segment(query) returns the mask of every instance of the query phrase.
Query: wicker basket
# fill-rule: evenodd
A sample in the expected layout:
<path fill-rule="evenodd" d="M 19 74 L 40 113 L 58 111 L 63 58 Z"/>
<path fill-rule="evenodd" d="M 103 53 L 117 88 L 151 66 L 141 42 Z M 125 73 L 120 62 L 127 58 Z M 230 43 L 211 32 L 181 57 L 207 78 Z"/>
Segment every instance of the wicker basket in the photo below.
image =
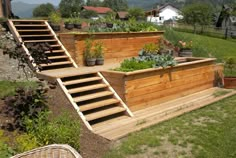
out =
<path fill-rule="evenodd" d="M 68 145 L 60 144 L 52 144 L 54 145 L 50 145 L 34 149 L 20 154 L 18 154 L 10 158 L 83 158 L 80 155 L 75 149 Z"/>

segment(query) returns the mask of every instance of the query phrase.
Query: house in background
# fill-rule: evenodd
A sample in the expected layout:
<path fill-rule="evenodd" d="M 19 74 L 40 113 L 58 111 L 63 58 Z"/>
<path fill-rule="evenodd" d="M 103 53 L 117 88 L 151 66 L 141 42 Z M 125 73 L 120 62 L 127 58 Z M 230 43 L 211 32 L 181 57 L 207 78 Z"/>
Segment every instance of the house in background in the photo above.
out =
<path fill-rule="evenodd" d="M 114 11 L 110 8 L 106 7 L 101 7 L 87 6 L 83 6 L 82 9 L 82 11 L 85 10 L 89 11 L 93 11 L 97 13 L 99 18 L 104 17 L 105 17 L 108 12 L 110 12 Z"/>
<path fill-rule="evenodd" d="M 163 25 L 165 21 L 172 21 L 174 25 L 175 24 L 177 19 L 181 19 L 182 18 L 181 11 L 172 5 L 170 4 L 166 4 L 162 6 L 160 6 L 158 5 L 156 9 L 153 9 L 145 12 L 147 19 L 147 21 L 152 22 L 158 25 Z"/>
<path fill-rule="evenodd" d="M 233 8 L 227 5 L 223 5 L 220 14 L 216 23 L 216 27 L 219 28 L 223 28 L 221 29 L 226 30 L 226 34 L 227 34 L 233 37 L 236 37 L 236 16 L 230 15 L 228 17 L 226 16 L 226 12 L 232 12 L 233 10 Z"/>
<path fill-rule="evenodd" d="M 6 18 L 11 17 L 12 14 L 11 9 L 11 0 L 0 0 L 0 18 Z"/>
<path fill-rule="evenodd" d="M 128 16 L 128 12 L 122 11 L 118 12 L 117 11 L 116 18 L 116 19 L 123 20 L 128 20 L 129 19 Z"/>

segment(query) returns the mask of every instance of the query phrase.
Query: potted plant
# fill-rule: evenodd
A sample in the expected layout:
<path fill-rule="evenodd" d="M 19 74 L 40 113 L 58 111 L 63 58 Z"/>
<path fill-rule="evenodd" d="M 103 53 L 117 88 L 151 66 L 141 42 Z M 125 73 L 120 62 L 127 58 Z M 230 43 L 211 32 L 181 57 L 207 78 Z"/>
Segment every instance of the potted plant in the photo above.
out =
<path fill-rule="evenodd" d="M 103 47 L 103 43 L 101 42 L 96 42 L 94 46 L 94 51 L 96 58 L 96 65 L 103 65 L 104 63 Z"/>
<path fill-rule="evenodd" d="M 78 17 L 74 19 L 74 28 L 81 29 L 82 26 L 81 19 Z"/>
<path fill-rule="evenodd" d="M 61 17 L 60 13 L 56 12 L 52 12 L 49 16 L 49 21 L 50 19 L 51 26 L 54 31 L 60 31 Z"/>
<path fill-rule="evenodd" d="M 84 57 L 86 65 L 89 66 L 94 66 L 96 63 L 96 59 L 94 53 L 94 51 L 93 53 L 91 49 L 92 47 L 92 42 L 91 38 L 87 38 L 85 41 L 85 42 Z"/>
<path fill-rule="evenodd" d="M 227 59 L 226 57 L 224 64 L 225 62 L 225 70 L 226 76 L 224 78 L 224 87 L 227 88 L 236 88 L 236 58 L 234 57 L 228 57 Z"/>
<path fill-rule="evenodd" d="M 74 22 L 73 18 L 69 18 L 64 21 L 65 27 L 66 29 L 71 30 L 74 28 Z"/>
<path fill-rule="evenodd" d="M 187 42 L 183 41 L 179 41 L 177 45 L 180 49 L 179 54 L 180 57 L 192 57 L 192 49 L 191 51 L 192 47 L 192 41 Z"/>

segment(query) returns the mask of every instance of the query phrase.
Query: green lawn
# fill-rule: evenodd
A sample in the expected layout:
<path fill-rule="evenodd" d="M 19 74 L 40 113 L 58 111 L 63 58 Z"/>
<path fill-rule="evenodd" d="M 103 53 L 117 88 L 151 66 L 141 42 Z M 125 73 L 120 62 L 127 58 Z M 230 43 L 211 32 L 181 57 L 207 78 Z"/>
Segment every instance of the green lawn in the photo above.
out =
<path fill-rule="evenodd" d="M 222 62 L 228 57 L 234 57 L 236 60 L 236 41 L 228 40 L 200 35 L 189 33 L 179 32 L 167 29 L 165 33 L 165 38 L 166 38 L 174 44 L 176 44 L 179 40 L 188 41 L 193 41 L 193 46 L 192 51 L 193 49 L 193 55 L 197 57 L 212 57 L 217 58 L 217 62 Z M 233 75 L 226 70 L 225 73 L 227 75 Z M 233 74 L 235 77 L 236 75 L 236 71 L 234 71 Z M 235 65 L 235 70 L 236 70 L 236 66 Z"/>
<path fill-rule="evenodd" d="M 122 140 L 119 145 L 113 148 L 104 158 L 124 158 L 129 157 L 136 158 L 149 157 L 156 158 L 154 157 L 167 158 L 187 158 L 191 157 L 198 158 L 235 158 L 236 156 L 236 111 L 236 95 L 231 97 L 210 105 L 201 109 L 192 112 L 162 123 L 132 134 Z"/>
<path fill-rule="evenodd" d="M 194 56 L 210 57 L 208 56 L 210 55 L 219 59 L 220 60 L 225 58 L 226 57 L 232 57 L 230 56 L 236 57 L 236 42 L 228 40 L 220 39 L 221 38 L 216 38 L 205 36 L 195 34 L 179 32 L 168 30 L 167 30 L 165 34 L 166 38 L 173 42 L 174 43 L 179 40 L 192 40 L 193 42 L 193 48 Z"/>

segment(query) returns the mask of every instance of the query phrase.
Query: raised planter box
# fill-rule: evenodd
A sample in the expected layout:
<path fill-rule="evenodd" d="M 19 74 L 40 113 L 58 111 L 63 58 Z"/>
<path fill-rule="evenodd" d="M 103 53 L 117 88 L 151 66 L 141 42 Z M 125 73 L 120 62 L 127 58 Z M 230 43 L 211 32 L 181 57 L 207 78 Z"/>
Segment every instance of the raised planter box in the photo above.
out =
<path fill-rule="evenodd" d="M 123 60 L 124 58 L 128 58 L 137 56 L 139 51 L 141 50 L 146 43 L 158 43 L 158 41 L 163 34 L 165 32 L 161 31 L 157 31 L 159 32 L 132 32 L 128 33 L 124 32 L 96 33 L 91 34 L 87 33 L 67 33 L 59 34 L 60 39 L 63 44 L 69 52 L 77 64 L 81 66 L 85 64 L 84 63 L 83 52 L 85 43 L 85 39 L 89 37 L 93 37 L 94 41 L 99 41 L 103 42 L 104 46 L 104 50 L 105 64 L 111 62 L 119 62 Z"/>
<path fill-rule="evenodd" d="M 210 88 L 214 86 L 215 76 L 215 71 L 218 70 L 222 71 L 221 66 L 215 64 L 215 59 L 211 58 L 184 58 L 179 61 L 183 62 L 174 67 L 162 68 L 154 68 L 142 70 L 131 72 L 103 71 L 102 73 L 104 76 L 131 110 L 134 111 L 155 105 L 197 92 Z"/>

